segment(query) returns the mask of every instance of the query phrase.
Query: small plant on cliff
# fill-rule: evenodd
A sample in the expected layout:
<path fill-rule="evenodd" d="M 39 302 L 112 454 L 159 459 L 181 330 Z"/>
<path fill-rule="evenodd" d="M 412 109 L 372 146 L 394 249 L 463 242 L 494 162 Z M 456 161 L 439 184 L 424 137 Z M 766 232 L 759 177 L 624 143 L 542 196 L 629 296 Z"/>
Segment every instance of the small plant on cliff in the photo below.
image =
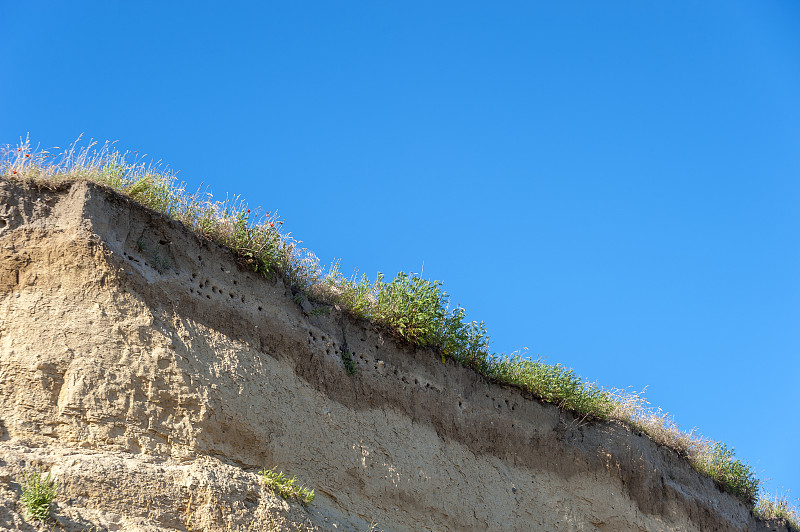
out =
<path fill-rule="evenodd" d="M 351 353 L 346 350 L 342 352 L 341 357 L 344 364 L 346 370 L 349 375 L 354 375 L 357 373 L 357 369 L 356 364 L 352 357 Z"/>
<path fill-rule="evenodd" d="M 32 471 L 27 471 L 23 472 L 23 478 L 20 483 L 22 491 L 20 500 L 25 510 L 26 515 L 38 521 L 47 521 L 50 517 L 50 507 L 57 494 L 58 484 L 56 480 L 51 478 L 49 471 L 45 477 L 39 468 Z"/>
<path fill-rule="evenodd" d="M 314 491 L 298 484 L 296 477 L 289 477 L 282 472 L 276 472 L 275 468 L 262 470 L 260 473 L 265 486 L 284 499 L 295 499 L 305 506 L 313 501 L 315 497 Z"/>

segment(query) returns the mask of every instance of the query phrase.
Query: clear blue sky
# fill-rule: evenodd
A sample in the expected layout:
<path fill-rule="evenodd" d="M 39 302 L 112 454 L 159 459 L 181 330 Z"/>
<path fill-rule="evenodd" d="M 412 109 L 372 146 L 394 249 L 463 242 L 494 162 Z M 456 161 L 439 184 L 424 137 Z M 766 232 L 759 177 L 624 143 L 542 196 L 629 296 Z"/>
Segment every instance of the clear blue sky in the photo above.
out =
<path fill-rule="evenodd" d="M 28 132 L 43 147 L 64 146 L 82 134 L 161 158 L 195 189 L 206 182 L 217 197 L 240 192 L 255 206 L 282 212 L 287 228 L 326 263 L 340 257 L 344 272 L 413 271 L 438 280 L 471 317 L 486 322 L 498 353 L 525 347 L 608 387 L 646 388 L 649 401 L 674 414 L 678 424 L 735 447 L 738 456 L 753 465 L 770 490 L 789 489 L 800 496 L 800 431 L 797 424 L 800 369 L 800 6 L 796 1 L 691 1 L 571 2 L 533 8 L 533 2 L 2 2 L 1 15 L 0 143 L 13 143 Z"/>

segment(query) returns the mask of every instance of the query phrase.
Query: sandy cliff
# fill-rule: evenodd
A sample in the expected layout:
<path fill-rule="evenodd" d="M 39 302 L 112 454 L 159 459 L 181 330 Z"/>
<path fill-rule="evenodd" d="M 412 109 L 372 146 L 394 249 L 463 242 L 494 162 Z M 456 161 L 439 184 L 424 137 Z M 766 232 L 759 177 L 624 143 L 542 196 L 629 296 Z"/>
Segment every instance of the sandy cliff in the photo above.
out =
<path fill-rule="evenodd" d="M 295 301 L 280 279 L 268 280 L 238 267 L 231 253 L 195 235 L 177 223 L 96 186 L 80 183 L 49 190 L 0 180 L 0 529 L 35 530 L 23 517 L 18 480 L 26 467 L 42 466 L 61 480 L 55 512 L 59 527 L 69 530 L 288 530 L 367 531 L 373 522 L 382 530 L 707 531 L 786 530 L 755 519 L 747 507 L 696 472 L 675 453 L 616 423 L 587 423 L 513 389 L 496 385 L 423 349 L 416 349 L 335 310 L 315 312 L 313 303 Z M 276 467 L 316 490 L 316 499 L 307 507 L 277 498 L 259 482 L 258 469 Z M 343 351 L 353 352 L 358 372 L 349 376 L 341 357 Z"/>

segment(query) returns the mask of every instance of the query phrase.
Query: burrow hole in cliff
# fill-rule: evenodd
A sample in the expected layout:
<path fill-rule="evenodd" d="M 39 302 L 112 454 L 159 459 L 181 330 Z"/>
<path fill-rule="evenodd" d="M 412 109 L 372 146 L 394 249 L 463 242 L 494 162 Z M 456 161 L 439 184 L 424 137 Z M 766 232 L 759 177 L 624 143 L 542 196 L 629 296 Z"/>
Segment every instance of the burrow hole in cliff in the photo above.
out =
<path fill-rule="evenodd" d="M 263 311 L 263 307 L 262 306 L 258 306 L 258 311 Z"/>
<path fill-rule="evenodd" d="M 7 225 L 7 221 L 4 219 L 0 218 L 0 230 L 3 230 Z"/>

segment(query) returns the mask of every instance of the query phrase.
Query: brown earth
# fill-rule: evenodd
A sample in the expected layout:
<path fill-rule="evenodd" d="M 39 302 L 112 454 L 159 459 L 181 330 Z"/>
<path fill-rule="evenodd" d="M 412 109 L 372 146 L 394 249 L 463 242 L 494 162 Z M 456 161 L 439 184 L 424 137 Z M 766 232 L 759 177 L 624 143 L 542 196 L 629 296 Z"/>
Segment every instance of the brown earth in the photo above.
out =
<path fill-rule="evenodd" d="M 749 508 L 698 473 L 679 455 L 618 423 L 588 423 L 512 388 L 498 385 L 427 350 L 414 348 L 335 309 L 314 312 L 316 304 L 295 301 L 281 279 L 268 280 L 238 267 L 232 254 L 168 219 L 107 190 L 81 182 L 52 190 L 0 180 L 0 530 L 44 530 L 25 518 L 19 500 L 22 471 L 38 466 L 54 473 L 61 485 L 54 509 L 56 530 L 314 530 L 337 531 L 398 530 L 639 531 L 734 531 L 787 530 L 783 525 L 756 520 Z M 285 471 L 316 491 L 316 499 L 307 507 L 278 498 L 260 483 L 258 471 L 265 467 Z M 352 352 L 358 373 L 349 376 L 340 355 Z"/>

